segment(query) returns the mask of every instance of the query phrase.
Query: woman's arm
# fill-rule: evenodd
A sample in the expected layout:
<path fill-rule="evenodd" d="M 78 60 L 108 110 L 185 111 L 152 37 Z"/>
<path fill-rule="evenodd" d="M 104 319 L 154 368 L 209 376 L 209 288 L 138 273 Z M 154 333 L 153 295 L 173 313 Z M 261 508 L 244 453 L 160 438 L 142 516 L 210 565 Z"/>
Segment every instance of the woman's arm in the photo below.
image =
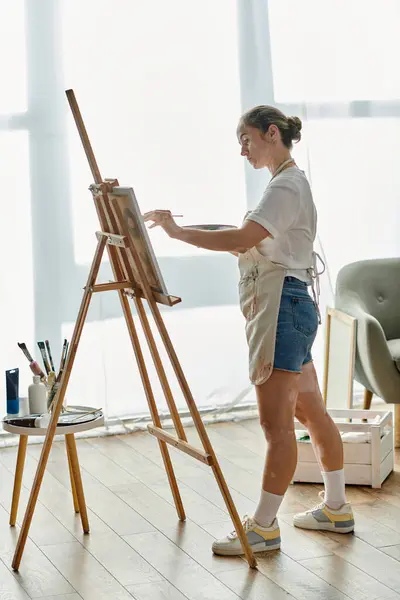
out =
<path fill-rule="evenodd" d="M 263 227 L 255 223 L 248 221 L 241 228 L 217 231 L 206 231 L 202 230 L 181 228 L 173 234 L 174 238 L 195 246 L 209 250 L 235 252 L 241 253 L 256 245 L 269 234 Z"/>
<path fill-rule="evenodd" d="M 143 216 L 145 221 L 154 221 L 150 228 L 161 226 L 171 238 L 177 239 L 200 248 L 216 251 L 224 251 L 242 253 L 255 246 L 267 237 L 271 235 L 264 227 L 253 221 L 245 221 L 243 225 L 239 228 L 216 231 L 206 231 L 193 228 L 184 228 L 177 225 L 171 215 L 170 211 L 155 210 L 147 213 Z"/>

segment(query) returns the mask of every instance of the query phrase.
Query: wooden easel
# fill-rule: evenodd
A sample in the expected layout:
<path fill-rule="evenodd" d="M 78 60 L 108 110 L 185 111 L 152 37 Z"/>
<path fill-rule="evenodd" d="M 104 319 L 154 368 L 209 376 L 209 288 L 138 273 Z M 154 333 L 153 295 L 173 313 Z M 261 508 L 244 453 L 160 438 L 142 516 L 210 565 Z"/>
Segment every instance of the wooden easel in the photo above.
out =
<path fill-rule="evenodd" d="M 95 182 L 91 189 L 101 228 L 96 234 L 98 242 L 81 303 L 70 345 L 65 369 L 53 405 L 52 415 L 43 447 L 11 567 L 18 571 L 26 542 L 60 414 L 91 298 L 94 293 L 116 290 L 118 293 L 153 421 L 148 427 L 149 432 L 157 438 L 179 518 L 183 522 L 186 518 L 167 443 L 211 467 L 225 502 L 250 567 L 256 567 L 256 562 L 216 456 L 160 313 L 157 302 L 172 306 L 181 300 L 176 297 L 154 293 L 149 284 L 138 253 L 130 237 L 118 206 L 112 200 L 113 187 L 118 186 L 118 180 L 102 180 L 73 90 L 67 90 L 66 93 Z M 197 449 L 188 442 L 145 311 L 142 298 L 146 300 L 174 370 L 203 446 L 203 450 Z M 132 297 L 148 344 L 176 431 L 177 437 L 163 430 L 129 303 L 128 296 Z M 89 529 L 79 464 L 76 460 L 73 477 L 84 532 L 88 533 Z M 95 284 L 104 251 L 107 246 L 115 282 Z M 136 277 L 131 266 L 135 265 Z"/>

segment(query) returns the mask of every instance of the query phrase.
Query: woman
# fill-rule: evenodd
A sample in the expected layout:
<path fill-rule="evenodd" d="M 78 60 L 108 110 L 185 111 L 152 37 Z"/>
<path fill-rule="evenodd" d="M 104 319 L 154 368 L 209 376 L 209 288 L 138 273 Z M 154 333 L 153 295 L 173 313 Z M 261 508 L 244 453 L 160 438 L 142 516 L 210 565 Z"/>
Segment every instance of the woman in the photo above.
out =
<path fill-rule="evenodd" d="M 297 459 L 297 449 L 294 427 L 294 415 L 307 428 L 321 469 L 325 487 L 320 504 L 311 510 L 295 515 L 294 525 L 301 528 L 349 533 L 355 528 L 351 506 L 346 502 L 343 463 L 343 448 L 339 431 L 325 409 L 312 359 L 311 350 L 318 329 L 319 313 L 313 280 L 316 276 L 314 245 L 317 217 L 309 184 L 303 172 L 298 169 L 291 155 L 292 141 L 300 141 L 302 124 L 299 118 L 286 116 L 272 106 L 256 106 L 241 117 L 237 132 L 242 154 L 255 169 L 268 168 L 272 177 L 257 208 L 247 214 L 241 228 L 218 231 L 209 231 L 181 228 L 174 222 L 170 212 L 157 210 L 144 214 L 145 221 L 153 221 L 151 227 L 161 226 L 169 236 L 204 249 L 233 252 L 239 256 L 240 280 L 239 284 L 240 306 L 246 320 L 246 332 L 249 348 L 249 375 L 256 389 L 260 420 L 267 442 L 267 452 L 260 499 L 253 517 L 245 517 L 243 524 L 253 552 L 280 548 L 280 532 L 276 515 L 295 470 Z M 213 543 L 213 552 L 222 555 L 239 555 L 244 553 L 234 531 L 225 538 Z M 308 286 L 312 287 L 313 299 L 308 292 Z"/>

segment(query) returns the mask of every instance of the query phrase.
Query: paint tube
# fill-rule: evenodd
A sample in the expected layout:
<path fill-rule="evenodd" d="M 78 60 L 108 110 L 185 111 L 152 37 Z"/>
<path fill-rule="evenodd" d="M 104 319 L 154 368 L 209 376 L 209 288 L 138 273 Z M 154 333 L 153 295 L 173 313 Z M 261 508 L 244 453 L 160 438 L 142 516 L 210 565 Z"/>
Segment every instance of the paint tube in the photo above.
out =
<path fill-rule="evenodd" d="M 20 417 L 11 417 L 4 419 L 4 422 L 10 425 L 23 428 L 38 428 L 45 429 L 48 427 L 50 420 L 50 414 L 46 413 L 42 415 L 38 414 L 34 414 L 26 416 Z"/>
<path fill-rule="evenodd" d="M 19 413 L 19 368 L 14 368 L 16 369 L 6 370 L 6 396 L 7 414 L 11 414 L 15 415 Z"/>

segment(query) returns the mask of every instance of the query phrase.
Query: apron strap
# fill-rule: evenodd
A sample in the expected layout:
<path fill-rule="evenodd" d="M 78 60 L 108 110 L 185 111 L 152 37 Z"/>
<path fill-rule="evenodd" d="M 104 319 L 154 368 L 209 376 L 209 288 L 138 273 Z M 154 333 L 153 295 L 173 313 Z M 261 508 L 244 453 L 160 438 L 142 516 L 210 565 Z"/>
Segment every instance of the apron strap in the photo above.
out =
<path fill-rule="evenodd" d="M 319 306 L 320 290 L 320 283 L 319 276 L 325 272 L 326 266 L 322 258 L 317 252 L 313 251 L 312 256 L 312 265 L 307 271 L 311 278 L 311 284 L 314 302 L 315 302 L 317 310 L 320 325 L 322 322 L 320 310 Z M 318 258 L 322 265 L 322 270 L 318 272 L 317 262 Z"/>

